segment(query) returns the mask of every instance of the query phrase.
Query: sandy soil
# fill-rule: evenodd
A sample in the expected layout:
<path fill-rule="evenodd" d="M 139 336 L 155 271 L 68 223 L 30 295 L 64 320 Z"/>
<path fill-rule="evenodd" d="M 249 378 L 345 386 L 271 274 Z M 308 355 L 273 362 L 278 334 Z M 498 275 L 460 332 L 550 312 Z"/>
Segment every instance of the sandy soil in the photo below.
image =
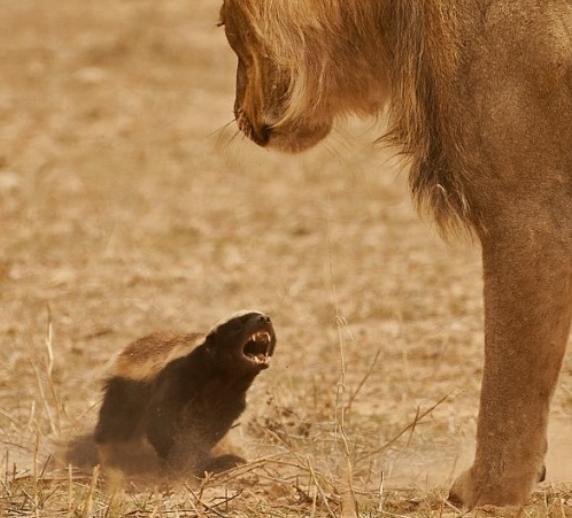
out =
<path fill-rule="evenodd" d="M 408 198 L 405 173 L 391 153 L 372 143 L 382 130 L 371 122 L 347 121 L 319 148 L 300 157 L 285 157 L 260 150 L 236 133 L 231 121 L 235 62 L 216 23 L 218 5 L 208 0 L 103 0 L 96 2 L 20 0 L 4 3 L 0 20 L 0 333 L 0 437 L 2 448 L 0 506 L 6 516 L 171 516 L 350 516 L 356 505 L 363 516 L 456 514 L 444 500 L 451 475 L 470 462 L 482 361 L 481 281 L 478 246 L 463 238 L 444 243 L 429 222 L 418 217 Z M 232 434 L 234 443 L 255 463 L 230 475 L 206 482 L 198 491 L 183 487 L 151 491 L 131 487 L 127 495 L 113 499 L 93 477 L 52 470 L 43 461 L 52 439 L 89 429 L 95 419 L 105 367 L 116 351 L 132 339 L 160 329 L 205 330 L 222 317 L 247 306 L 271 313 L 279 336 L 273 368 L 261 375 L 249 395 L 249 408 Z M 555 398 L 547 480 L 526 512 L 528 516 L 572 516 L 572 494 L 561 484 L 572 481 L 572 362 L 568 357 Z M 443 398 L 447 398 L 414 426 L 409 425 Z"/>

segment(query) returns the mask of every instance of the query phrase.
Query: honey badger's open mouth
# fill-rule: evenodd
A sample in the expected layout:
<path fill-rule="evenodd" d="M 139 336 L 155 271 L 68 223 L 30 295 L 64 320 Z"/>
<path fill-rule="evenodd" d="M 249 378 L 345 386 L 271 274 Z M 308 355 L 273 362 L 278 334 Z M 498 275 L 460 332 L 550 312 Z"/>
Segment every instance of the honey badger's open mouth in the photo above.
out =
<path fill-rule="evenodd" d="M 268 330 L 264 329 L 265 330 L 259 330 L 250 335 L 248 339 L 243 346 L 242 351 L 245 358 L 251 362 L 263 368 L 269 367 L 269 362 L 272 355 L 274 342 L 272 333 Z"/>

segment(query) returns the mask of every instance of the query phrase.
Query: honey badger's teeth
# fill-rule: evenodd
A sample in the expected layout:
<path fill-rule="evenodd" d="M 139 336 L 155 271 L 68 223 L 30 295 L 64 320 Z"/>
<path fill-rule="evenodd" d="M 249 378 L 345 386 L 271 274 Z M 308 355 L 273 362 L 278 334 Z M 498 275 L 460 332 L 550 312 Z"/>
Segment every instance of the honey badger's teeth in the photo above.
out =
<path fill-rule="evenodd" d="M 258 331 L 251 336 L 251 340 L 255 341 L 256 342 L 265 342 L 270 343 L 271 339 L 271 334 L 266 331 Z"/>
<path fill-rule="evenodd" d="M 265 364 L 269 363 L 270 359 L 269 355 L 264 354 L 260 353 L 256 355 L 250 354 L 245 355 L 250 359 L 250 360 L 257 364 Z"/>
<path fill-rule="evenodd" d="M 270 360 L 272 345 L 272 337 L 271 333 L 265 330 L 261 330 L 250 335 L 248 340 L 243 349 L 243 354 L 252 362 L 258 365 L 267 366 Z"/>

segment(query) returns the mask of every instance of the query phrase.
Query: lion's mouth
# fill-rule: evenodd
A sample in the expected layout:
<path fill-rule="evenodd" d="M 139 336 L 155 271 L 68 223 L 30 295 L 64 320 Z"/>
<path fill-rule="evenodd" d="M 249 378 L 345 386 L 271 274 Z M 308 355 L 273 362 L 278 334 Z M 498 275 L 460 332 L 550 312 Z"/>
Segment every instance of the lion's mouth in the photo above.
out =
<path fill-rule="evenodd" d="M 264 147 L 269 143 L 272 133 L 272 128 L 266 124 L 261 124 L 259 127 L 254 125 L 242 109 L 238 109 L 236 113 L 236 120 L 238 127 L 247 137 L 258 145 Z"/>
<path fill-rule="evenodd" d="M 248 361 L 261 368 L 268 368 L 273 351 L 273 336 L 270 330 L 265 329 L 263 330 L 258 330 L 249 336 L 242 349 L 242 354 Z"/>

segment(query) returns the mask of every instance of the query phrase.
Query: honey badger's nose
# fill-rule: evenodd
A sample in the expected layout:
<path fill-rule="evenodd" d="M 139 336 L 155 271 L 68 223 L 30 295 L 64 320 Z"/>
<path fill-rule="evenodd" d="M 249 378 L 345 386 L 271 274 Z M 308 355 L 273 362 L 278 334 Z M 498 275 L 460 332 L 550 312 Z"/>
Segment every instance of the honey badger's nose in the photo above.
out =
<path fill-rule="evenodd" d="M 259 315 L 257 319 L 258 322 L 262 324 L 270 324 L 271 322 L 271 318 L 265 315 Z"/>

